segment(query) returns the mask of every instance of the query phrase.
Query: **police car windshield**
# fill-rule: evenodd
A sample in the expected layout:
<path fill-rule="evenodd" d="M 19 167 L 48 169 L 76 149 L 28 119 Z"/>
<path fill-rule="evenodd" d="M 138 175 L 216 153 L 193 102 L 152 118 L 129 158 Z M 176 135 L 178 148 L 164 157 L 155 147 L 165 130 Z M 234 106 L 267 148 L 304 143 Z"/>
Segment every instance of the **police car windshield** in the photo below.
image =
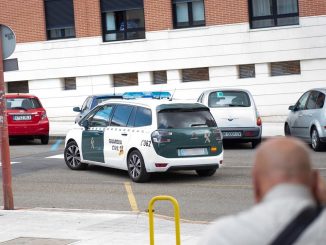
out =
<path fill-rule="evenodd" d="M 209 111 L 201 108 L 202 109 L 171 109 L 163 110 L 158 112 L 158 129 L 184 128 L 199 127 L 217 127 L 216 123 L 213 117 Z"/>

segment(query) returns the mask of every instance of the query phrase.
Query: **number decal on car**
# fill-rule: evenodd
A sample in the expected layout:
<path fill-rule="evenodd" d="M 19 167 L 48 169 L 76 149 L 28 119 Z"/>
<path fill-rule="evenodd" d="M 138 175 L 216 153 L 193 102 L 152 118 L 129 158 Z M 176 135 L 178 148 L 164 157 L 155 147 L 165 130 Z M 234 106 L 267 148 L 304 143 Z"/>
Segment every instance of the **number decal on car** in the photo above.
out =
<path fill-rule="evenodd" d="M 150 147 L 151 147 L 151 141 L 149 140 L 142 140 L 141 142 L 141 146 Z"/>

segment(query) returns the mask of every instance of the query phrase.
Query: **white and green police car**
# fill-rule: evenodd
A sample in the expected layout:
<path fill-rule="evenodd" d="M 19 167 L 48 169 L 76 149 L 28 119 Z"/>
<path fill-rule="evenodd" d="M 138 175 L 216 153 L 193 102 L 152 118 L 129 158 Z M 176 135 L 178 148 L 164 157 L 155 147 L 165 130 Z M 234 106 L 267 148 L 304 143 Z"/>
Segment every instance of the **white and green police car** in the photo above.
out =
<path fill-rule="evenodd" d="M 89 164 L 127 170 L 131 179 L 136 182 L 143 182 L 148 181 L 151 173 L 156 172 L 164 172 L 174 170 L 195 170 L 199 176 L 212 176 L 223 160 L 222 134 L 208 108 L 200 103 L 176 102 L 167 100 L 143 99 L 136 100 L 109 100 L 99 105 L 90 112 L 68 132 L 65 142 L 64 158 L 68 167 L 73 170 L 83 169 Z"/>

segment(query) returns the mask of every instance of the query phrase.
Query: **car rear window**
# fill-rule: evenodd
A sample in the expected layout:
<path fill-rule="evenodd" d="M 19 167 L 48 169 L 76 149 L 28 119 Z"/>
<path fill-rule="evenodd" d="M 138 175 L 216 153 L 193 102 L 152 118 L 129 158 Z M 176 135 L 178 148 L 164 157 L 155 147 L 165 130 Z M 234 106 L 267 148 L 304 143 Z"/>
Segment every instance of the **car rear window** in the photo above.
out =
<path fill-rule="evenodd" d="M 158 112 L 158 129 L 176 128 L 180 128 L 201 127 L 215 127 L 217 126 L 215 121 L 208 109 L 197 108 L 195 109 L 178 109 L 169 109 L 163 110 Z"/>
<path fill-rule="evenodd" d="M 250 99 L 247 93 L 242 91 L 214 91 L 209 94 L 208 102 L 208 106 L 211 107 L 249 107 L 251 106 Z"/>
<path fill-rule="evenodd" d="M 42 107 L 38 99 L 36 98 L 7 98 L 6 101 L 6 108 L 9 109 L 24 109 L 26 110 L 31 109 L 42 108 Z"/>

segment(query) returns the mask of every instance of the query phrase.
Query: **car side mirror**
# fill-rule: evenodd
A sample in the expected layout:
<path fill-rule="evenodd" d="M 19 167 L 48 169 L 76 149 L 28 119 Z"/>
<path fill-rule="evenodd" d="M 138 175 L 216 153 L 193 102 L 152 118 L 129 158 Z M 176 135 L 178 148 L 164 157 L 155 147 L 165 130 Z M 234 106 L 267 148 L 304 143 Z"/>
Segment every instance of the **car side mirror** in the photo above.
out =
<path fill-rule="evenodd" d="M 90 128 L 89 127 L 89 121 L 87 120 L 85 120 L 81 122 L 83 123 L 79 124 L 86 129 Z"/>
<path fill-rule="evenodd" d="M 81 112 L 81 109 L 78 107 L 74 107 L 73 110 L 75 112 Z"/>
<path fill-rule="evenodd" d="M 291 107 L 290 105 L 288 109 L 292 111 L 296 111 L 296 108 L 293 104 Z"/>

